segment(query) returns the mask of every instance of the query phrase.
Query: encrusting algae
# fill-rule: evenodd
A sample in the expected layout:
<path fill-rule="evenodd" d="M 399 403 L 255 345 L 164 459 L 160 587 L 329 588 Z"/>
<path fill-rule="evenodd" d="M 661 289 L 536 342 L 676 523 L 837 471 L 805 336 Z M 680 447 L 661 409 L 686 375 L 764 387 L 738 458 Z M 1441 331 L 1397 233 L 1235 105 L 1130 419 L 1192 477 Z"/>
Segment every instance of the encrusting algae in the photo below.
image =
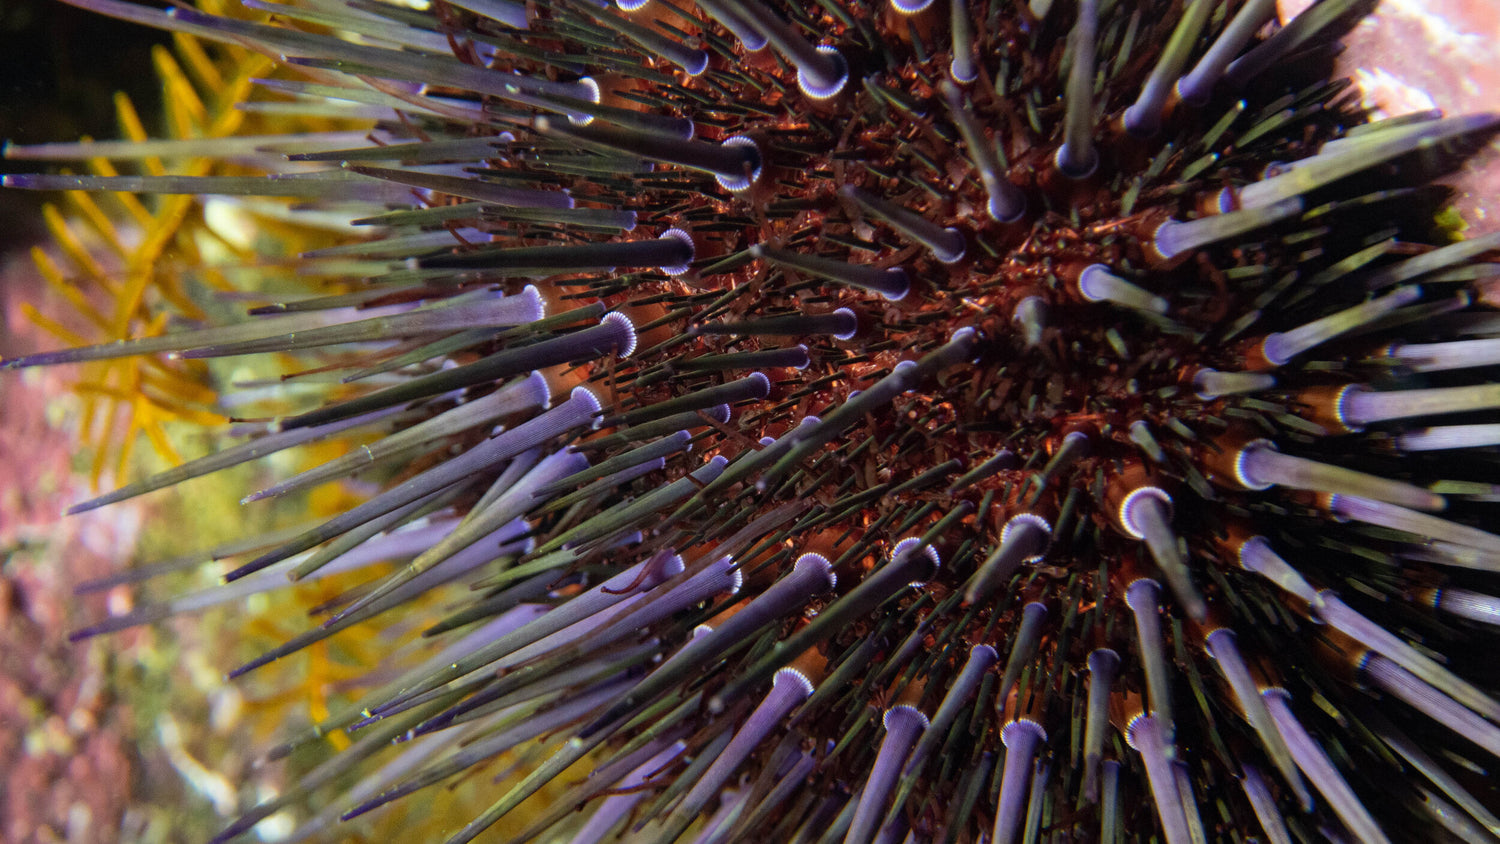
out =
<path fill-rule="evenodd" d="M 184 69 L 164 59 L 172 138 L 26 147 L 8 155 L 91 161 L 89 175 L 8 175 L 5 187 L 71 191 L 83 222 L 51 226 L 73 269 L 47 268 L 56 287 L 82 276 L 109 294 L 99 333 L 3 366 L 79 365 L 147 431 L 167 415 L 232 417 L 236 444 L 74 507 L 89 510 L 266 457 L 289 470 L 245 498 L 247 508 L 316 488 L 295 527 L 224 541 L 225 584 L 129 609 L 77 632 L 84 639 L 237 599 L 277 602 L 279 643 L 229 673 L 243 684 L 283 657 L 312 653 L 310 687 L 338 692 L 307 720 L 286 714 L 269 758 L 292 760 L 296 781 L 247 807 L 218 840 L 236 839 L 283 810 L 297 813 L 296 837 L 334 839 L 419 815 L 454 783 L 478 808 L 421 830 L 430 840 L 685 841 L 1391 841 L 1500 839 L 1496 788 L 1482 775 L 1500 754 L 1500 708 L 1484 653 L 1496 643 L 1498 536 L 1486 530 L 1500 437 L 1494 234 L 1451 243 L 1433 222 L 1447 195 L 1431 181 L 1492 137 L 1500 116 L 1421 113 L 1370 122 L 1326 64 L 1338 36 L 1369 4 L 1323 0 L 1281 26 L 1268 0 L 817 3 L 449 0 L 416 7 L 372 0 L 161 9 L 115 0 L 68 2 L 174 33 Z M 122 198 L 146 245 L 126 248 L 94 194 Z M 87 224 L 125 271 L 106 273 L 73 229 Z M 201 319 L 199 300 L 250 304 L 234 322 Z M 240 243 L 222 220 L 250 220 L 276 237 Z"/>

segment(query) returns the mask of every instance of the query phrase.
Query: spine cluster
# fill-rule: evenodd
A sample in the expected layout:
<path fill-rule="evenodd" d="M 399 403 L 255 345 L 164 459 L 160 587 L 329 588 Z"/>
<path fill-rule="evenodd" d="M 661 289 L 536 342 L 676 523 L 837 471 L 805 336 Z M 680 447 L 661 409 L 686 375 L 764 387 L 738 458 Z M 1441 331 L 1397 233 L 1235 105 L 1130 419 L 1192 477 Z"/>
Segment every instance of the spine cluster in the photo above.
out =
<path fill-rule="evenodd" d="M 390 479 L 363 503 L 236 557 L 224 586 L 102 620 L 79 638 L 315 578 L 370 572 L 303 634 L 232 672 L 237 676 L 352 628 L 447 607 L 355 697 L 273 749 L 275 759 L 342 731 L 353 744 L 229 826 L 227 841 L 289 805 L 313 809 L 301 830 L 312 837 L 525 748 L 547 747 L 449 842 L 504 828 L 513 840 L 794 841 L 1303 840 L 1345 832 L 1362 841 L 1500 838 L 1492 788 L 1458 775 L 1500 757 L 1500 708 L 1466 650 L 1494 641 L 1500 537 L 1484 529 L 1495 494 L 1500 323 L 1490 309 L 1496 236 L 1439 245 L 1431 179 L 1493 133 L 1500 116 L 1423 114 L 1365 123 L 1345 85 L 1319 70 L 1354 2 L 1325 0 L 1281 26 L 1272 1 L 811 3 L 443 0 L 421 10 L 382 3 L 250 4 L 271 19 L 106 0 L 67 0 L 118 18 L 265 53 L 281 67 L 252 99 L 289 96 L 311 114 L 377 116 L 359 143 L 344 129 L 227 145 L 216 171 L 4 176 L 12 188 L 275 199 L 353 224 L 348 241 L 302 254 L 298 268 L 340 284 L 252 309 L 244 320 L 5 360 L 5 369 L 157 355 L 180 360 L 270 355 L 292 367 L 287 384 L 330 382 L 319 403 L 239 426 L 246 441 L 75 507 L 95 508 L 316 441 L 361 438 L 346 454 L 248 494 L 247 505 L 355 476 Z M 202 154 L 187 141 L 8 148 L 10 157 L 153 159 Z M 545 788 L 564 790 L 527 815 L 515 810 Z"/>

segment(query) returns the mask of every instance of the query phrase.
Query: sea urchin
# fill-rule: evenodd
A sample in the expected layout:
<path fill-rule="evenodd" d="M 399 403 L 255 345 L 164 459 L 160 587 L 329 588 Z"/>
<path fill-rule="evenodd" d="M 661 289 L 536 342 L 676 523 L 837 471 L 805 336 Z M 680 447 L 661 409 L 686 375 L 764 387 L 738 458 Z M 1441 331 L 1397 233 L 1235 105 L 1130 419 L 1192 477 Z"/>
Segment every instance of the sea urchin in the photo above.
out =
<path fill-rule="evenodd" d="M 168 352 L 188 358 L 311 352 L 338 381 L 320 406 L 257 425 L 246 442 L 80 506 L 90 508 L 346 431 L 381 437 L 250 498 L 272 497 L 360 472 L 398 470 L 383 492 L 311 529 L 265 545 L 210 596 L 107 619 L 82 635 L 117 629 L 216 599 L 395 558 L 408 562 L 348 594 L 321 625 L 236 671 L 242 673 L 437 590 L 467 598 L 426 633 L 440 648 L 385 673 L 368 695 L 278 746 L 273 757 L 341 730 L 355 741 L 293 790 L 246 812 L 224 839 L 305 798 L 322 810 L 302 828 L 310 836 L 540 740 L 552 755 L 497 789 L 494 804 L 448 840 L 470 841 L 583 758 L 594 772 L 513 831 L 513 840 L 775 842 L 1238 840 L 1495 840 L 1494 788 L 1477 777 L 1500 753 L 1500 710 L 1482 652 L 1495 644 L 1500 537 L 1480 527 L 1493 503 L 1500 324 L 1492 312 L 1495 236 L 1437 247 L 1435 175 L 1491 133 L 1500 117 L 1423 114 L 1366 123 L 1343 81 L 1326 79 L 1331 44 L 1361 3 L 1325 0 L 1279 28 L 1270 0 L 853 2 L 494 0 L 248 2 L 275 23 L 106 0 L 67 0 L 118 18 L 261 50 L 306 75 L 266 82 L 314 112 L 379 116 L 365 144 L 337 134 L 227 140 L 217 154 L 275 170 L 272 175 L 7 176 L 8 187 L 287 197 L 378 234 L 306 255 L 300 268 L 343 285 L 254 310 L 247 321 L 8 361 L 9 368 Z M 11 148 L 10 155 L 174 157 L 169 144 Z"/>

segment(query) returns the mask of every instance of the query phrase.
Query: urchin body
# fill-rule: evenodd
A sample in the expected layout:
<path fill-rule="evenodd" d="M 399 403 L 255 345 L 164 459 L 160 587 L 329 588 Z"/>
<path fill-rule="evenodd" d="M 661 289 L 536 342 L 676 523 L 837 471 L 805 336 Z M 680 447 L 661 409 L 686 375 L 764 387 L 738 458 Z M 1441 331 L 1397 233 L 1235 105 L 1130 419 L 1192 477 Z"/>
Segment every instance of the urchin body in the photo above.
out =
<path fill-rule="evenodd" d="M 599 770 L 521 832 L 598 840 L 745 840 L 1035 840 L 1038 831 L 1090 840 L 1158 834 L 1173 843 L 1257 833 L 1277 841 L 1337 822 L 1364 841 L 1409 836 L 1441 819 L 1454 834 L 1497 825 L 1486 806 L 1422 754 L 1425 740 L 1457 753 L 1500 750 L 1500 704 L 1402 637 L 1417 628 L 1438 644 L 1481 633 L 1496 604 L 1483 590 L 1500 538 L 1481 530 L 1497 396 L 1484 374 L 1493 361 L 1484 241 L 1431 249 L 1439 196 L 1421 183 L 1495 123 L 1489 116 L 1363 123 L 1341 83 L 1319 76 L 1341 4 L 1327 1 L 1277 31 L 1270 3 L 949 5 L 765 6 L 751 0 L 631 8 L 475 1 L 421 13 L 364 10 L 342 23 L 367 42 L 180 11 L 166 15 L 108 3 L 103 11 L 204 37 L 255 43 L 330 82 L 394 100 L 404 115 L 375 129 L 376 146 L 291 155 L 342 166 L 291 179 L 9 177 L 10 186 L 260 193 L 359 206 L 383 238 L 306 258 L 401 260 L 341 295 L 262 310 L 282 314 L 240 326 L 19 360 L 19 366 L 166 351 L 204 357 L 386 342 L 367 362 L 402 364 L 391 384 L 274 422 L 236 461 L 370 424 L 391 434 L 352 459 L 268 495 L 380 464 L 410 467 L 384 493 L 231 571 L 236 582 L 281 569 L 298 579 L 392 554 L 412 561 L 347 602 L 309 641 L 400 608 L 425 592 L 470 583 L 477 592 L 434 630 L 449 647 L 277 751 L 347 728 L 374 754 L 389 736 L 435 735 L 411 768 L 379 768 L 332 806 L 352 819 L 544 735 L 558 750 L 454 838 L 469 841 L 589 752 Z M 259 805 L 229 829 L 236 835 L 294 798 Z M 396 549 L 406 523 L 432 537 Z M 109 619 L 95 633 L 146 619 Z"/>

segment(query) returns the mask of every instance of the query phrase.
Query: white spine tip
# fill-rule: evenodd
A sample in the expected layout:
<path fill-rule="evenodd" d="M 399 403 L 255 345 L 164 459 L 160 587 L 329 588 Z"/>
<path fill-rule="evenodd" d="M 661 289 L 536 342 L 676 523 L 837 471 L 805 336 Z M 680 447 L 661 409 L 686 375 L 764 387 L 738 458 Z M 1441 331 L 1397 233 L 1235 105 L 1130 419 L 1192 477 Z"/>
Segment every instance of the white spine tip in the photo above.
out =
<path fill-rule="evenodd" d="M 930 559 L 935 567 L 941 567 L 941 558 L 938 552 L 930 545 L 924 544 L 920 537 L 908 537 L 898 542 L 893 548 L 891 554 L 892 561 L 896 561 L 912 554 L 924 554 Z M 910 585 L 915 587 L 923 585 L 924 581 L 913 581 Z"/>
<path fill-rule="evenodd" d="M 1270 488 L 1273 483 L 1255 476 L 1253 470 L 1254 457 L 1257 452 L 1263 449 L 1275 450 L 1275 446 L 1271 441 L 1264 439 L 1256 439 L 1244 445 L 1236 456 L 1234 466 L 1236 481 L 1249 490 L 1260 491 Z"/>
<path fill-rule="evenodd" d="M 733 136 L 723 141 L 722 146 L 748 148 L 755 151 L 755 164 L 748 174 L 742 174 L 730 175 L 718 173 L 714 174 L 715 179 L 723 189 L 733 192 L 739 192 L 749 189 L 759 178 L 763 170 L 763 160 L 759 146 L 754 140 L 745 136 Z"/>
<path fill-rule="evenodd" d="M 849 78 L 849 69 L 847 63 L 837 49 L 828 45 L 817 47 L 817 52 L 831 59 L 834 69 L 833 77 L 824 79 L 811 78 L 804 70 L 799 69 L 797 77 L 798 86 L 807 97 L 816 100 L 824 100 L 838 95 L 845 87 Z"/>
<path fill-rule="evenodd" d="M 961 231 L 952 227 L 945 227 L 942 231 L 945 243 L 934 245 L 932 249 L 935 259 L 944 264 L 952 264 L 962 260 L 966 253 L 967 247 L 966 239 Z"/>
<path fill-rule="evenodd" d="M 584 87 L 587 92 L 586 99 L 597 105 L 602 101 L 601 89 L 595 80 L 586 76 L 578 79 L 578 84 Z M 572 113 L 568 115 L 569 121 L 575 125 L 584 126 L 590 125 L 595 119 L 593 115 L 582 113 Z M 535 124 L 540 132 L 548 131 L 543 127 L 546 118 L 538 118 Z M 570 203 L 569 208 L 573 207 Z"/>
<path fill-rule="evenodd" d="M 978 338 L 977 331 L 971 326 L 965 326 L 954 331 L 950 338 L 950 343 L 958 343 L 972 346 L 977 344 Z"/>
<path fill-rule="evenodd" d="M 929 9 L 933 4 L 935 0 L 890 0 L 890 5 L 893 10 L 903 15 L 914 15 Z"/>
<path fill-rule="evenodd" d="M 1097 151 L 1093 149 L 1088 150 L 1088 158 L 1081 161 L 1075 160 L 1078 158 L 1065 142 L 1057 150 L 1054 155 L 1054 164 L 1060 174 L 1069 179 L 1076 180 L 1082 180 L 1091 177 L 1098 170 L 1099 158 Z"/>
<path fill-rule="evenodd" d="M 534 397 L 533 404 L 543 410 L 549 409 L 551 405 L 551 389 L 545 376 L 539 372 L 532 372 L 526 378 L 526 385 Z"/>
<path fill-rule="evenodd" d="M 1050 539 L 1052 531 L 1052 526 L 1044 517 L 1031 513 L 1023 513 L 1010 518 L 1002 530 L 1000 540 L 1002 545 L 1006 544 L 1015 532 L 1022 529 L 1029 529 L 1040 530 L 1045 538 Z M 1033 562 L 1041 559 L 1041 554 L 1028 557 L 1024 562 Z M 1041 544 L 1044 551 L 1046 546 L 1046 539 Z"/>
<path fill-rule="evenodd" d="M 1257 392 L 1274 388 L 1277 382 L 1275 376 L 1269 373 L 1245 372 L 1224 372 L 1205 367 L 1194 374 L 1193 384 L 1198 398 L 1209 401 L 1225 396 Z"/>
<path fill-rule="evenodd" d="M 637 348 L 637 334 L 633 322 L 623 314 L 618 312 L 612 312 L 606 315 L 601 322 L 612 324 L 619 327 L 621 339 L 617 344 L 617 358 L 622 359 L 628 358 Z"/>
<path fill-rule="evenodd" d="M 839 308 L 833 313 L 844 318 L 843 322 L 849 327 L 834 332 L 832 336 L 841 341 L 846 341 L 851 339 L 857 335 L 859 326 L 857 315 L 851 310 L 847 308 Z"/>
<path fill-rule="evenodd" d="M 681 229 L 673 227 L 667 230 L 661 236 L 663 240 L 670 239 L 685 244 L 688 258 L 680 264 L 659 267 L 662 272 L 670 276 L 679 276 L 688 272 L 696 255 L 695 247 L 691 236 Z"/>
<path fill-rule="evenodd" d="M 794 563 L 793 572 L 800 574 L 806 572 L 823 576 L 827 586 L 822 591 L 830 591 L 837 586 L 837 578 L 830 562 L 824 555 L 814 552 L 809 552 L 801 555 Z"/>
<path fill-rule="evenodd" d="M 1114 274 L 1104 264 L 1092 264 L 1082 270 L 1078 277 L 1078 289 L 1081 296 L 1089 302 L 1107 302 L 1138 310 L 1165 315 L 1169 307 L 1166 300 Z"/>
<path fill-rule="evenodd" d="M 803 697 L 810 696 L 815 688 L 813 684 L 798 668 L 786 667 L 778 670 L 773 678 L 773 687 L 788 683 L 793 684 L 801 689 Z"/>
<path fill-rule="evenodd" d="M 904 269 L 897 267 L 886 271 L 892 280 L 889 288 L 880 291 L 880 295 L 888 301 L 902 301 L 910 291 L 910 277 Z"/>
<path fill-rule="evenodd" d="M 808 350 L 806 344 L 797 344 L 796 348 L 801 350 L 802 354 L 802 363 L 792 367 L 800 371 L 807 369 L 811 364 L 811 358 L 808 354 Z"/>
<path fill-rule="evenodd" d="M 1140 105 L 1133 105 L 1126 109 L 1123 118 L 1123 126 L 1129 134 L 1139 138 L 1148 138 L 1157 133 L 1161 125 L 1161 117 L 1160 113 L 1148 107 Z"/>
<path fill-rule="evenodd" d="M 883 725 L 888 731 L 892 729 L 893 722 L 908 721 L 913 721 L 924 730 L 930 725 L 930 719 L 917 708 L 908 704 L 899 704 L 886 710 L 882 720 Z"/>
<path fill-rule="evenodd" d="M 707 52 L 703 51 L 696 51 L 690 54 L 686 64 L 681 65 L 684 72 L 691 77 L 696 77 L 701 75 L 707 70 L 709 63 L 709 56 Z"/>
<path fill-rule="evenodd" d="M 589 406 L 588 415 L 594 416 L 600 413 L 602 409 L 602 405 L 596 395 L 587 387 L 580 386 L 575 388 L 571 391 L 569 400 L 583 402 Z M 597 427 L 597 420 L 595 424 Z"/>
<path fill-rule="evenodd" d="M 1149 506 L 1148 502 L 1153 501 L 1159 502 L 1166 514 L 1166 518 L 1170 521 L 1172 510 L 1172 497 L 1165 491 L 1155 486 L 1144 486 L 1131 491 L 1119 505 L 1119 521 L 1123 529 L 1133 538 L 1139 540 L 1145 540 L 1148 526 L 1142 521 L 1145 508 Z"/>
<path fill-rule="evenodd" d="M 538 289 L 533 285 L 528 284 L 523 289 L 520 295 L 526 299 L 532 306 L 532 315 L 527 321 L 535 321 L 543 319 L 546 315 L 546 303 L 544 298 Z"/>

